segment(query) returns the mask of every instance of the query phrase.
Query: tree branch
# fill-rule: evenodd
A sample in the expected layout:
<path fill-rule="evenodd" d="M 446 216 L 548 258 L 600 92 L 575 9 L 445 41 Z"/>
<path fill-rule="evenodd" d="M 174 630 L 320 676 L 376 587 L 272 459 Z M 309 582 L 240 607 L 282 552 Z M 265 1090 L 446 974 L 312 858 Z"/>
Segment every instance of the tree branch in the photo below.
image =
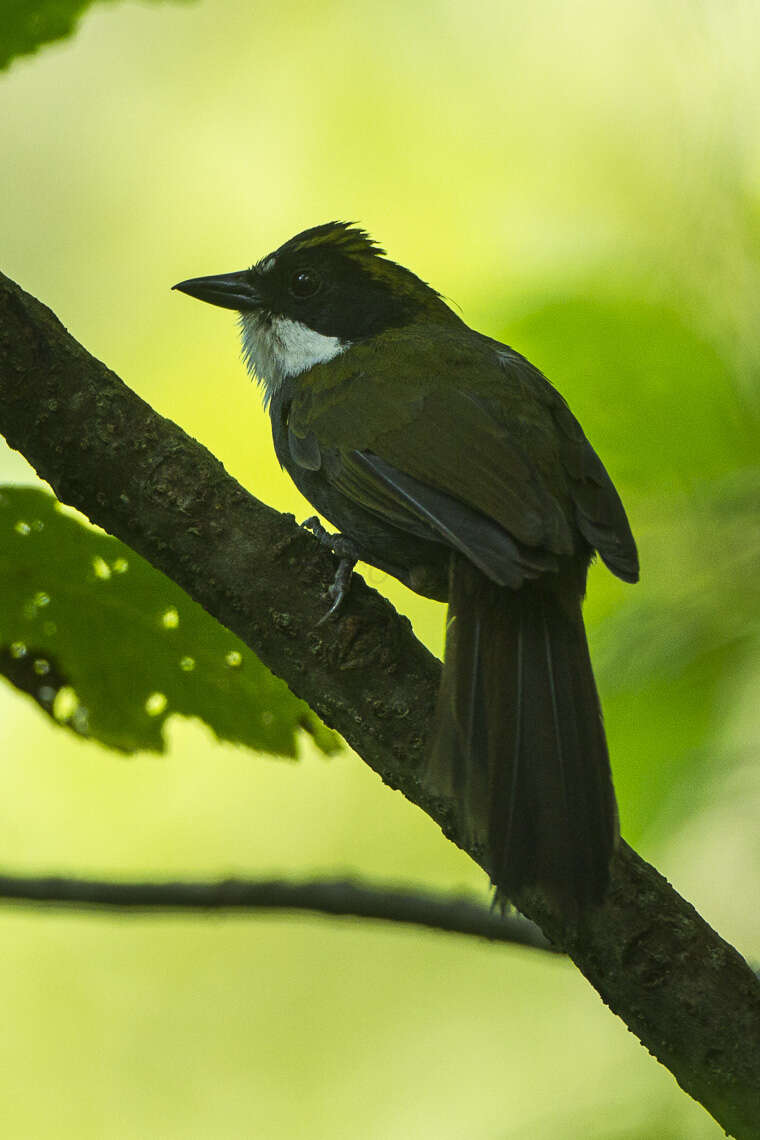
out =
<path fill-rule="evenodd" d="M 33 905 L 118 910 L 134 913 L 163 913 L 186 910 L 203 911 L 298 910 L 337 916 L 349 916 L 418 926 L 553 952 L 553 948 L 533 922 L 516 915 L 505 915 L 465 897 L 439 897 L 419 891 L 389 887 L 371 887 L 352 880 L 317 880 L 299 883 L 290 881 L 225 879 L 220 881 L 130 882 L 47 876 L 0 876 L 0 899 Z"/>
<path fill-rule="evenodd" d="M 334 571 L 333 558 L 287 516 L 279 515 L 251 497 L 206 449 L 156 413 L 70 337 L 48 309 L 0 275 L 0 428 L 11 446 L 21 450 L 62 501 L 76 507 L 161 569 L 246 643 L 332 726 L 385 781 L 427 812 L 453 841 L 463 846 L 456 805 L 422 784 L 423 746 L 431 724 L 440 665 L 412 636 L 410 624 L 358 579 L 338 620 L 316 627 Z M 622 843 L 614 861 L 609 898 L 575 929 L 567 928 L 538 894 L 527 894 L 516 901 L 554 944 L 565 949 L 607 1003 L 694 1098 L 739 1140 L 760 1140 L 760 985 L 742 957 L 718 936 L 653 868 Z M 480 862 L 482 849 L 477 843 L 467 849 Z"/>

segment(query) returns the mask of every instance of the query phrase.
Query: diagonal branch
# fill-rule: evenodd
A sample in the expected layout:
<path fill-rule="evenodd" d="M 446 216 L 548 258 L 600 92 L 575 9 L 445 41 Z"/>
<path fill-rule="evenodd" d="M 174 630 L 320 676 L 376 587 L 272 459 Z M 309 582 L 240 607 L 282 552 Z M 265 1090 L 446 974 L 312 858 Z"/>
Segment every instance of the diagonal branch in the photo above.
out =
<path fill-rule="evenodd" d="M 85 879 L 55 876 L 0 876 L 0 900 L 37 905 L 160 914 L 189 910 L 210 912 L 259 911 L 305 911 L 334 916 L 354 917 L 412 925 L 557 953 L 534 923 L 517 915 L 504 914 L 466 897 L 438 896 L 417 890 L 389 887 L 373 887 L 350 879 L 297 882 L 278 880 L 245 880 L 140 882 Z"/>
<path fill-rule="evenodd" d="M 76 507 L 161 569 L 247 644 L 333 727 L 384 780 L 426 811 L 453 841 L 463 846 L 456 805 L 421 783 L 421 762 L 434 707 L 440 664 L 413 638 L 409 623 L 364 584 L 355 580 L 345 612 L 334 622 L 316 626 L 335 567 L 331 556 L 293 523 L 252 498 L 205 448 L 156 413 L 70 337 L 48 309 L 0 275 L 0 428 L 11 446 L 22 452 L 63 501 Z M 552 942 L 565 949 L 602 997 L 687 1091 L 739 1140 L 760 1140 L 760 985 L 742 957 L 722 940 L 658 873 L 623 843 L 614 861 L 609 898 L 576 929 L 564 928 L 543 899 L 533 895 L 519 899 L 521 911 L 538 923 Z M 481 852 L 476 844 L 467 850 L 478 861 Z"/>

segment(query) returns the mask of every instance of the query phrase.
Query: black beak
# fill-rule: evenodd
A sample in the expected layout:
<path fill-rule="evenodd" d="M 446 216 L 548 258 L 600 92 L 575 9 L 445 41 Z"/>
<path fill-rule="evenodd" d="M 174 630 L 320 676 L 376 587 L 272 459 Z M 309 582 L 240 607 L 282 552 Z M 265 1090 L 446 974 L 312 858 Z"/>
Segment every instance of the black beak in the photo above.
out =
<path fill-rule="evenodd" d="M 250 269 L 235 273 L 187 279 L 171 287 L 188 295 L 218 306 L 240 311 L 247 311 L 261 306 L 261 299 L 252 281 L 253 275 Z"/>

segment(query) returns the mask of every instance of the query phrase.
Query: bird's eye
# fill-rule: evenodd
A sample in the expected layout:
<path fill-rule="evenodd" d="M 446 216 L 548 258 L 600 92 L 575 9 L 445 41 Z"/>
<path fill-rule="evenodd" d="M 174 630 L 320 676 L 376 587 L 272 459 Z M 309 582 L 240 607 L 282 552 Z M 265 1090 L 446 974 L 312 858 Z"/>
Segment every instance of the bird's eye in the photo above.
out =
<path fill-rule="evenodd" d="M 313 269 L 301 269 L 294 273 L 291 279 L 290 286 L 291 293 L 297 298 L 302 299 L 310 297 L 316 294 L 321 286 L 321 281 L 319 276 Z"/>

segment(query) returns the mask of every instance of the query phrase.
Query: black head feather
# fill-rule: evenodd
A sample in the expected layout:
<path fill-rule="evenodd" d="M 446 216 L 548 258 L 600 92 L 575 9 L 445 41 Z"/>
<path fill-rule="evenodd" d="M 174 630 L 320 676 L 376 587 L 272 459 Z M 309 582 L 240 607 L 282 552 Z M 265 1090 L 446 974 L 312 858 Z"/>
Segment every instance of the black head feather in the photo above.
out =
<path fill-rule="evenodd" d="M 254 265 L 250 271 L 252 285 L 261 299 L 262 307 L 272 314 L 292 318 L 323 334 L 353 342 L 377 335 L 388 328 L 402 326 L 414 320 L 424 310 L 454 316 L 441 300 L 438 293 L 410 271 L 387 258 L 383 249 L 361 228 L 349 222 L 332 221 L 301 232 Z"/>

